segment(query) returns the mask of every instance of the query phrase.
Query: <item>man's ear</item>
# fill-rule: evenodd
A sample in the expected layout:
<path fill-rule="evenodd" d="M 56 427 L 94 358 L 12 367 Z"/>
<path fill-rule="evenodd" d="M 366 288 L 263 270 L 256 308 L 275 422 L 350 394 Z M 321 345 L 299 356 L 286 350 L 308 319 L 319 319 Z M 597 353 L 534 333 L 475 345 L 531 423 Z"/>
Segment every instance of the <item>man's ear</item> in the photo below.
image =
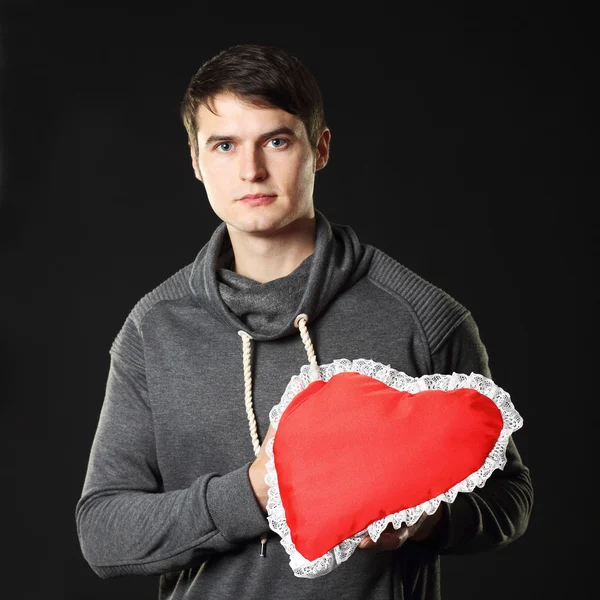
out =
<path fill-rule="evenodd" d="M 190 154 L 192 162 L 193 169 L 195 174 L 195 177 L 200 181 L 202 181 L 201 171 L 200 170 L 197 159 L 197 155 L 195 152 L 193 147 L 189 143 L 190 150 Z"/>
<path fill-rule="evenodd" d="M 329 128 L 325 128 L 322 132 L 317 146 L 317 155 L 315 167 L 315 172 L 325 167 L 327 163 L 329 158 L 329 154 L 331 135 Z"/>

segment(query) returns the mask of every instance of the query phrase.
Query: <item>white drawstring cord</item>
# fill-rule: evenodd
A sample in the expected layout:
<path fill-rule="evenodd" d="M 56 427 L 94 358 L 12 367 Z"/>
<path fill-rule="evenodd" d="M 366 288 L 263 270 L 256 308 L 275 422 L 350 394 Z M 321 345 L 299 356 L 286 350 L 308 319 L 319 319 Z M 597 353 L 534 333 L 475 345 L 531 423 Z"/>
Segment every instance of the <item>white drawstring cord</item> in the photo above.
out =
<path fill-rule="evenodd" d="M 242 337 L 243 343 L 243 366 L 245 385 L 245 406 L 249 424 L 251 438 L 255 456 L 258 456 L 260 449 L 260 444 L 257 432 L 257 426 L 252 404 L 252 380 L 251 369 L 250 346 L 250 340 L 254 339 L 247 333 L 241 330 L 237 333 Z"/>
<path fill-rule="evenodd" d="M 242 337 L 243 345 L 243 366 L 245 389 L 245 405 L 249 426 L 253 449 L 256 457 L 260 450 L 260 443 L 257 432 L 257 426 L 256 419 L 253 408 L 252 394 L 251 351 L 250 341 L 254 338 L 244 331 L 239 329 L 238 334 Z M 300 329 L 300 334 L 306 350 L 311 369 L 316 378 L 320 378 L 318 366 L 314 348 L 307 329 L 306 325 L 308 318 L 307 314 L 301 313 L 296 318 L 294 322 L 294 326 Z M 261 543 L 260 556 L 266 556 L 266 545 L 268 537 L 268 533 L 261 535 Z"/>
<path fill-rule="evenodd" d="M 300 329 L 300 334 L 306 350 L 312 373 L 314 378 L 320 378 L 320 374 L 314 348 L 307 329 L 306 324 L 308 321 L 308 316 L 302 312 L 296 318 L 294 322 L 294 326 Z"/>
<path fill-rule="evenodd" d="M 242 338 L 243 344 L 243 366 L 245 386 L 245 404 L 246 412 L 249 424 L 250 433 L 255 456 L 258 456 L 260 449 L 260 444 L 257 432 L 257 425 L 252 403 L 252 381 L 251 370 L 250 341 L 252 337 L 241 329 L 238 333 Z M 268 537 L 268 533 L 264 533 L 260 539 L 261 543 L 260 556 L 266 556 L 266 545 Z"/>

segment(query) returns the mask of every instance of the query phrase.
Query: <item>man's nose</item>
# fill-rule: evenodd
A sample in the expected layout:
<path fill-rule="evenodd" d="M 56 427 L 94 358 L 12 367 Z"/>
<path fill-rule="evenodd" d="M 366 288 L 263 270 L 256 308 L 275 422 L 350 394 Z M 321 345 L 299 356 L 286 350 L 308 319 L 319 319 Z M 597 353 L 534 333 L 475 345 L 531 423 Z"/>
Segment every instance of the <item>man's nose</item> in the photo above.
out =
<path fill-rule="evenodd" d="M 266 177 L 266 168 L 263 154 L 261 150 L 255 149 L 245 149 L 241 154 L 240 175 L 241 178 L 246 181 L 252 181 L 261 180 Z"/>

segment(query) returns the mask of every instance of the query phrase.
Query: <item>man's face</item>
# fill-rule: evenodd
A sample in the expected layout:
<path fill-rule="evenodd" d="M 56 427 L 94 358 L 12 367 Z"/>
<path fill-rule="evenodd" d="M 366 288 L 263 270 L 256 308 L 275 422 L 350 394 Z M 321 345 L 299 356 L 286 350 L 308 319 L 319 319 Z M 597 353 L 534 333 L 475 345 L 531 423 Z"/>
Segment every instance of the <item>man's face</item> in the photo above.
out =
<path fill-rule="evenodd" d="M 317 153 L 311 147 L 304 124 L 299 118 L 278 108 L 260 108 L 247 104 L 230 94 L 218 94 L 211 105 L 216 114 L 201 105 L 197 113 L 199 151 L 197 157 L 192 153 L 192 160 L 196 177 L 203 182 L 212 208 L 219 218 L 238 231 L 249 233 L 274 232 L 301 217 L 314 217 L 313 196 L 315 173 L 327 163 L 330 134 L 327 129 L 322 133 Z M 264 194 L 275 197 L 268 203 L 254 205 L 241 199 L 248 194 Z"/>

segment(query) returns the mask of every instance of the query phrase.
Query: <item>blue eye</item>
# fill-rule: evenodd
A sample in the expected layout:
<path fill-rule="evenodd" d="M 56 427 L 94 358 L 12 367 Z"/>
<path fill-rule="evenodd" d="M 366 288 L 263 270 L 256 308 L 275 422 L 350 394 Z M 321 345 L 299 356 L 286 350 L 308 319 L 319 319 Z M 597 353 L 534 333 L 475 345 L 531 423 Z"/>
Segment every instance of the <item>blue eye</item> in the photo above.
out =
<path fill-rule="evenodd" d="M 233 147 L 233 143 L 226 141 L 220 143 L 215 146 L 215 149 L 220 151 L 222 153 L 228 153 L 232 151 Z M 273 143 L 272 147 L 277 148 L 282 148 L 289 144 L 289 140 L 285 138 L 271 138 L 268 143 L 274 142 Z"/>
<path fill-rule="evenodd" d="M 277 148 L 285 146 L 288 142 L 288 140 L 284 138 L 274 138 L 269 141 L 271 142 L 276 142 L 274 141 L 283 142 L 283 145 L 279 144 L 274 146 L 277 147 Z"/>

